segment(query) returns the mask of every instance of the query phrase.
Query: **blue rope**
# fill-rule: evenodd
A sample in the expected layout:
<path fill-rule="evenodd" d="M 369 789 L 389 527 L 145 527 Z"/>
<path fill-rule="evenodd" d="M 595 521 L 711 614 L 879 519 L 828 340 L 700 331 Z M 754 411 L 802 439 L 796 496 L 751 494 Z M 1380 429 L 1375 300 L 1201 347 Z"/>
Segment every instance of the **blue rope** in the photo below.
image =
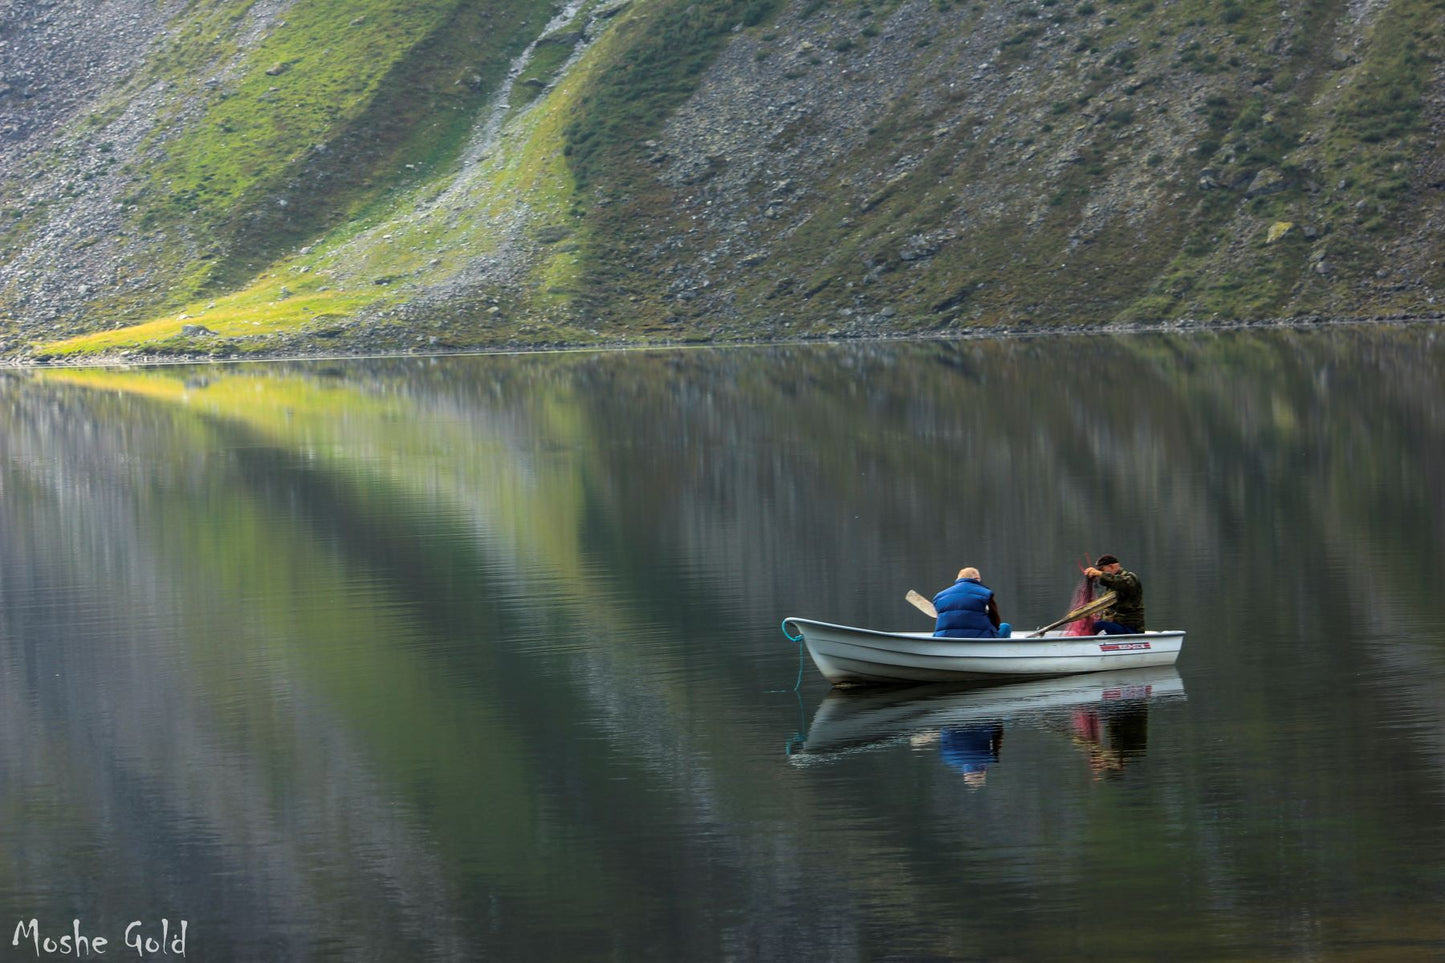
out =
<path fill-rule="evenodd" d="M 780 626 L 783 633 L 788 639 L 797 643 L 799 648 L 799 667 L 797 679 L 792 690 L 798 701 L 799 721 L 799 730 L 785 743 L 785 754 L 791 756 L 795 750 L 800 749 L 806 741 L 804 716 L 800 690 L 804 669 L 804 654 L 803 647 L 804 637 L 801 633 L 794 635 L 787 630 L 786 625 L 789 620 L 785 619 Z"/>
<path fill-rule="evenodd" d="M 803 646 L 804 636 L 800 633 L 796 636 L 788 632 L 786 626 L 787 620 L 785 619 L 781 624 L 780 628 L 785 636 L 798 644 L 799 652 L 799 666 L 797 679 L 793 688 L 794 693 L 798 691 L 801 685 L 804 668 L 804 651 Z"/>

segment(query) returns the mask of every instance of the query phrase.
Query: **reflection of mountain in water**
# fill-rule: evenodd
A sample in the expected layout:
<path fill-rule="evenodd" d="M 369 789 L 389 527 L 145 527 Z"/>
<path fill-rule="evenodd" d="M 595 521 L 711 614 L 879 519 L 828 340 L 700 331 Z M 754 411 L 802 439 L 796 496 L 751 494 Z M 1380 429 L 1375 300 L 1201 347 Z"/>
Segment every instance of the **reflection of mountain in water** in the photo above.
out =
<path fill-rule="evenodd" d="M 898 603 L 904 588 L 940 588 L 962 564 L 978 564 L 1015 625 L 1045 624 L 1066 607 L 1077 575 L 1067 559 L 1112 550 L 1144 574 L 1152 612 L 1176 617 L 1192 600 L 1277 573 L 1275 530 L 1310 533 L 1314 542 L 1291 546 L 1291 557 L 1327 558 L 1344 543 L 1379 541 L 1378 562 L 1359 574 L 1388 594 L 1428 599 L 1445 577 L 1445 435 L 1437 379 L 1445 351 L 1429 328 L 1344 329 L 998 342 L 875 344 L 411 361 L 318 368 L 267 368 L 256 374 L 211 374 L 183 403 L 261 429 L 272 441 L 349 470 L 379 471 L 423 502 L 444 495 L 500 553 L 575 579 L 591 554 L 605 559 L 615 589 L 672 606 L 666 617 L 704 628 L 714 586 L 726 583 L 757 611 L 795 611 L 801 598 L 830 621 L 916 628 L 917 615 Z M 1231 559 L 1229 571 L 1209 566 L 1204 586 L 1178 577 L 1181 550 L 1194 558 Z M 858 556 L 898 559 L 897 587 L 881 593 Z M 326 410 L 302 408 L 296 389 L 321 382 Z M 1208 610 L 1210 620 L 1234 620 L 1236 607 Z M 610 598 L 599 610 L 618 617 Z"/>
<path fill-rule="evenodd" d="M 617 572 L 640 595 L 653 597 L 660 577 L 685 601 L 669 615 L 683 622 L 708 609 L 710 586 L 735 583 L 753 609 L 777 613 L 807 607 L 827 620 L 889 628 L 917 627 L 917 615 L 898 603 L 908 586 L 932 594 L 963 564 L 979 564 L 1014 624 L 1043 625 L 1066 608 L 1077 574 L 1068 560 L 1105 550 L 1121 554 L 1144 575 L 1152 611 L 1178 625 L 1182 608 L 1237 584 L 1275 576 L 1280 527 L 1307 534 L 1312 542 L 1291 546 L 1291 557 L 1327 558 L 1344 544 L 1379 543 L 1379 566 L 1362 576 L 1425 601 L 1445 576 L 1437 546 L 1445 539 L 1445 435 L 1435 371 L 1445 364 L 1445 347 L 1429 330 L 1386 328 L 1030 341 L 788 347 L 752 350 L 638 353 L 614 363 L 595 358 L 534 360 L 507 374 L 501 397 L 515 396 L 523 377 L 541 379 L 573 404 L 590 462 L 588 543 L 622 564 Z M 897 559 L 897 584 L 882 592 L 860 557 Z M 1184 551 L 1192 559 L 1229 559 L 1229 570 L 1206 565 L 1203 585 L 1172 562 Z M 1199 616 L 1237 628 L 1237 608 L 1213 605 Z M 650 567 L 647 558 L 681 559 L 685 567 Z M 1351 465 L 1360 483 L 1340 483 L 1343 465 Z"/>
<path fill-rule="evenodd" d="M 214 959 L 304 958 L 317 941 L 331 941 L 349 957 L 405 949 L 396 932 L 422 933 L 409 945 L 427 956 L 466 942 L 453 923 L 434 919 L 436 906 L 448 901 L 444 855 L 382 773 L 375 750 L 333 687 L 301 667 L 328 649 L 328 635 L 308 622 L 295 598 L 344 596 L 342 572 L 299 533 L 275 524 L 241 489 L 209 502 L 204 493 L 225 488 L 239 465 L 224 433 L 198 430 L 192 419 L 126 399 L 48 389 L 10 396 L 0 433 L 0 797 L 8 811 L 23 809 L 26 818 L 0 826 L 0 893 L 45 918 L 57 914 L 48 892 L 93 924 L 112 906 L 127 905 L 187 917 Z M 397 630 L 399 624 L 374 608 L 345 616 L 337 606 L 334 628 L 365 649 L 368 634 L 353 629 L 369 618 L 374 631 Z M 393 695 L 404 695 L 407 682 L 393 675 Z M 344 920 L 335 920 L 338 902 L 353 907 Z M 284 591 L 267 598 L 263 582 Z"/>
<path fill-rule="evenodd" d="M 1082 674 L 1058 678 L 981 687 L 931 686 L 892 688 L 882 691 L 830 690 L 815 712 L 803 745 L 788 757 L 799 766 L 831 761 L 856 753 L 894 746 L 917 745 L 923 737 L 939 737 L 946 748 L 964 749 L 963 732 L 992 734 L 994 727 L 1028 726 L 1069 731 L 1082 741 L 1094 743 L 1120 756 L 1142 752 L 1147 742 L 1147 711 L 1150 706 L 1186 697 L 1183 682 L 1173 667 Z"/>

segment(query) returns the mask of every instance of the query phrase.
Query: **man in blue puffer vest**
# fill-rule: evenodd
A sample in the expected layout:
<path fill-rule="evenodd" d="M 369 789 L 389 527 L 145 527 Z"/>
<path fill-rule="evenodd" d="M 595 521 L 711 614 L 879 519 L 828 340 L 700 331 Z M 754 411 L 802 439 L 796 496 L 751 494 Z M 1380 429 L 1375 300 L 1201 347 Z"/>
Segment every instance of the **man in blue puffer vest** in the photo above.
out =
<path fill-rule="evenodd" d="M 978 569 L 970 566 L 961 569 L 954 584 L 938 593 L 932 600 L 937 613 L 935 636 L 959 638 L 1008 638 L 1011 633 L 1011 626 L 1001 621 L 993 591 L 982 584 Z"/>

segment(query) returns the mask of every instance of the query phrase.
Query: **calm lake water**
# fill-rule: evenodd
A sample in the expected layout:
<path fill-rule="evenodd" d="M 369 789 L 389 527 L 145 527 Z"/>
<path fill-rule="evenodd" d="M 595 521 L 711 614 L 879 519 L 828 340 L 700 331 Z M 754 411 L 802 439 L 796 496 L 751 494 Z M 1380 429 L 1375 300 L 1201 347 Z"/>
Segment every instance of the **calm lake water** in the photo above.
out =
<path fill-rule="evenodd" d="M 1431 960 L 1445 952 L 1445 329 L 1396 327 L 956 343 L 910 343 L 0 374 L 0 960 L 46 958 L 45 938 L 108 939 L 106 959 L 139 958 L 127 941 L 185 937 L 186 960 Z M 937 592 L 963 564 L 978 565 L 1016 627 L 1042 625 L 1067 609 L 1082 557 L 1109 551 L 1143 577 L 1151 626 L 1190 632 L 1176 670 L 989 687 L 833 692 L 778 627 L 787 615 L 887 628 L 926 628 L 904 592 Z"/>

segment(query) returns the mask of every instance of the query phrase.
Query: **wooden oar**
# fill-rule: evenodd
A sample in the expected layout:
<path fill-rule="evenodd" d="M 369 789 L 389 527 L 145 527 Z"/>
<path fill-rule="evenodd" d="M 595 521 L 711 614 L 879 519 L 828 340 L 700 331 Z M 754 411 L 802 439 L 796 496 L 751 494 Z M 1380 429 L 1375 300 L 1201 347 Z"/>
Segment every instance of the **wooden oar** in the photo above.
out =
<path fill-rule="evenodd" d="M 1111 591 L 1105 593 L 1092 601 L 1072 610 L 1061 618 L 1033 632 L 1029 637 L 1034 638 L 1042 636 L 1045 632 L 1108 608 L 1116 599 L 1116 593 Z"/>
<path fill-rule="evenodd" d="M 931 618 L 937 618 L 937 612 L 930 600 L 911 588 L 906 595 L 906 600 Z"/>

